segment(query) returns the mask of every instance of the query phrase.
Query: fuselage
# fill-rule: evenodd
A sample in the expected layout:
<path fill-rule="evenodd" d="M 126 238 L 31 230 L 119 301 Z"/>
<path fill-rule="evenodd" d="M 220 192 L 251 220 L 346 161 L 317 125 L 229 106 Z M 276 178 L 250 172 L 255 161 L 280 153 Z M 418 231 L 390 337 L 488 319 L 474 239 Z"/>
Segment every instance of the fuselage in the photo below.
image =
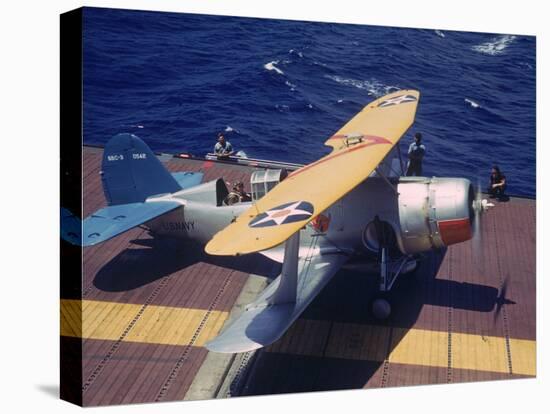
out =
<path fill-rule="evenodd" d="M 352 254 L 359 251 L 377 252 L 378 246 L 378 235 L 373 226 L 375 219 L 385 223 L 392 233 L 389 238 L 394 248 L 404 254 L 417 253 L 470 239 L 471 186 L 468 180 L 451 178 L 442 179 L 418 177 L 404 177 L 393 179 L 393 184 L 381 177 L 370 177 L 341 199 L 319 215 L 300 231 L 300 244 L 310 246 L 314 237 L 316 245 L 322 248 L 338 249 Z M 200 201 L 186 199 L 186 194 L 174 193 L 171 197 L 182 201 L 182 207 L 145 224 L 154 235 L 182 238 L 204 245 L 218 232 L 222 230 L 245 211 L 254 206 L 253 202 L 239 203 L 229 206 L 208 202 L 216 197 L 203 197 Z"/>

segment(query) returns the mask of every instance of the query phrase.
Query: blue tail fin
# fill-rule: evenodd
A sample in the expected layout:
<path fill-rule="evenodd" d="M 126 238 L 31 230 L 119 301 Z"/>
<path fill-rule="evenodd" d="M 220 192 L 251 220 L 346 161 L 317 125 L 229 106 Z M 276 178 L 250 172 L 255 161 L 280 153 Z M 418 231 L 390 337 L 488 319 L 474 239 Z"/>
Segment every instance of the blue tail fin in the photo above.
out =
<path fill-rule="evenodd" d="M 166 169 L 146 144 L 135 135 L 127 133 L 115 135 L 105 146 L 102 165 L 102 176 L 104 193 L 109 205 L 115 205 L 141 202 L 153 195 L 177 192 L 181 187 L 170 173 Z"/>

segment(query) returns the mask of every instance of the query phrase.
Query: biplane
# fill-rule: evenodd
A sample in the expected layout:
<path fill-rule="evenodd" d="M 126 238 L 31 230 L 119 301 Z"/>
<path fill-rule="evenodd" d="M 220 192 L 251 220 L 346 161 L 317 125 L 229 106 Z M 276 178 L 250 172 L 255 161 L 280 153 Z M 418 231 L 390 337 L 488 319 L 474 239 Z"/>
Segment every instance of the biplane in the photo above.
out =
<path fill-rule="evenodd" d="M 176 236 L 203 244 L 208 254 L 232 256 L 259 253 L 281 264 L 281 274 L 215 338 L 205 345 L 211 351 L 226 353 L 246 352 L 269 345 L 281 337 L 342 266 L 360 262 L 377 266 L 380 295 L 372 302 L 372 312 L 379 317 L 388 317 L 391 307 L 385 293 L 391 290 L 399 275 L 412 271 L 416 266 L 419 254 L 472 239 L 477 215 L 487 207 L 486 201 L 479 199 L 470 181 L 463 178 L 405 177 L 398 142 L 413 123 L 420 95 L 416 90 L 401 90 L 372 101 L 324 143 L 333 149 L 329 154 L 288 174 L 278 170 L 254 171 L 252 201 L 228 205 L 223 204 L 228 191 L 222 178 L 201 184 L 203 174 L 187 172 L 170 174 L 143 141 L 131 134 L 118 134 L 105 147 L 101 172 L 104 192 L 109 205 L 80 222 L 66 210 L 62 210 L 62 237 L 72 243 L 87 246 L 105 241 L 139 225 L 145 226 L 154 236 Z"/>

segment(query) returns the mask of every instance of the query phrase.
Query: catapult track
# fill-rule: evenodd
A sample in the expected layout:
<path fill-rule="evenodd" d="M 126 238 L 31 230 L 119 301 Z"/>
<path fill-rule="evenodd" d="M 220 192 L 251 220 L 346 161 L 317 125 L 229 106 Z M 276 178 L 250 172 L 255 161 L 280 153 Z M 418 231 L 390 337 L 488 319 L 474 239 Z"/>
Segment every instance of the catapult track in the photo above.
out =
<path fill-rule="evenodd" d="M 78 363 L 79 349 L 82 353 L 82 384 L 84 405 L 99 405 L 206 398 L 231 395 L 248 395 L 457 382 L 532 377 L 535 373 L 535 239 L 536 200 L 514 198 L 498 204 L 484 216 L 479 243 L 471 241 L 428 256 L 415 276 L 399 278 L 392 294 L 393 312 L 391 320 L 381 323 L 373 320 L 367 308 L 370 298 L 375 294 L 376 278 L 347 270 L 341 270 L 288 332 L 276 343 L 253 354 L 231 357 L 209 354 L 203 345 L 218 333 L 228 319 L 239 296 L 245 294 L 253 277 L 245 269 L 257 275 L 276 274 L 279 267 L 258 255 L 243 256 L 237 260 L 208 257 L 198 249 L 177 250 L 152 239 L 144 229 L 137 228 L 102 244 L 84 250 L 82 300 L 65 292 L 61 302 L 61 352 L 75 353 L 74 365 Z M 171 171 L 203 171 L 207 181 L 222 176 L 230 183 L 240 179 L 247 185 L 253 167 L 202 160 L 165 157 L 166 164 Z M 85 147 L 83 157 L 83 203 L 85 216 L 105 205 L 99 172 L 102 152 L 99 148 Z M 499 292 L 506 279 L 508 288 L 504 298 Z"/>

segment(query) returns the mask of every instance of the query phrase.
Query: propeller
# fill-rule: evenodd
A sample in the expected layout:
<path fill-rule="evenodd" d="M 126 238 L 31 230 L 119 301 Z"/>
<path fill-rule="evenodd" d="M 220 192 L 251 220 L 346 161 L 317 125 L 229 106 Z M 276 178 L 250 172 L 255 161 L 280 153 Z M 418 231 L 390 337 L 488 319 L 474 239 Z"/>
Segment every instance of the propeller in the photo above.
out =
<path fill-rule="evenodd" d="M 473 238 L 474 248 L 476 252 L 479 252 L 481 247 L 481 234 L 480 227 L 481 215 L 489 209 L 489 208 L 494 207 L 494 204 L 483 198 L 483 195 L 481 191 L 481 185 L 478 177 L 475 193 L 473 197 L 472 206 L 473 213 L 472 222 Z"/>
<path fill-rule="evenodd" d="M 497 320 L 504 305 L 509 304 L 516 304 L 516 302 L 506 298 L 508 287 L 509 279 L 509 275 L 507 275 L 501 286 L 499 295 L 495 298 L 495 304 L 496 304 L 494 316 L 494 324 Z"/>

